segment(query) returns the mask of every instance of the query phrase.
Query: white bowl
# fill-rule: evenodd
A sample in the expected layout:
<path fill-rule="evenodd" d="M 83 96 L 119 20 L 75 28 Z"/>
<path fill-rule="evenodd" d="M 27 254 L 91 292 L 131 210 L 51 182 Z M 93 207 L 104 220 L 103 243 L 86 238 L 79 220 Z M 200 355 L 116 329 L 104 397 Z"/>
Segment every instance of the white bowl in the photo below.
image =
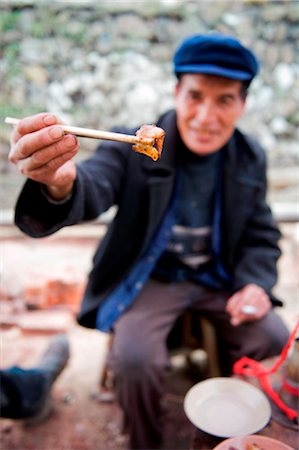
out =
<path fill-rule="evenodd" d="M 252 434 L 262 429 L 268 422 L 271 416 L 271 406 L 266 396 L 257 388 L 247 382 L 232 378 L 218 377 L 205 380 L 193 386 L 187 393 L 184 400 L 184 409 L 186 414 L 189 419 L 196 427 L 209 434 L 220 437 L 231 437 Z"/>

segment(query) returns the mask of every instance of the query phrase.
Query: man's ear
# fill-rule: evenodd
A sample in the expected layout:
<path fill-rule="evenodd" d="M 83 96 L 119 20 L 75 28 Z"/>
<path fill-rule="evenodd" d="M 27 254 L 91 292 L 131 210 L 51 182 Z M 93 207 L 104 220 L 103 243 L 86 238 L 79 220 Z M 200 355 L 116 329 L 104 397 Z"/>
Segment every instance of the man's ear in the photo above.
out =
<path fill-rule="evenodd" d="M 180 81 L 178 80 L 174 88 L 174 97 L 177 97 L 179 92 L 180 86 Z"/>
<path fill-rule="evenodd" d="M 242 101 L 240 111 L 239 118 L 240 118 L 244 115 L 246 108 L 246 103 L 247 105 L 246 99 L 247 97 L 243 98 L 242 97 Z"/>

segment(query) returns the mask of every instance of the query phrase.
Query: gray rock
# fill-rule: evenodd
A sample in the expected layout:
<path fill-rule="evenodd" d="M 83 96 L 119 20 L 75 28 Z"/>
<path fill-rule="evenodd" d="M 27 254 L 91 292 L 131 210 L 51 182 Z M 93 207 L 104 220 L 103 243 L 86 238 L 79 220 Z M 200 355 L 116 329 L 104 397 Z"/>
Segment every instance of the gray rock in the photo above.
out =
<path fill-rule="evenodd" d="M 0 110 L 3 115 L 14 115 L 18 117 L 44 110 L 49 110 L 59 115 L 66 123 L 93 128 L 108 129 L 118 124 L 132 126 L 156 121 L 158 115 L 173 106 L 173 92 L 176 80 L 173 74 L 172 53 L 180 41 L 187 36 L 201 32 L 222 31 L 236 36 L 246 45 L 251 46 L 262 64 L 259 75 L 252 84 L 247 102 L 246 113 L 240 123 L 241 129 L 255 135 L 266 149 L 270 166 L 292 166 L 298 159 L 298 97 L 296 84 L 298 57 L 297 42 L 299 31 L 299 3 L 292 1 L 276 2 L 254 1 L 238 2 L 231 0 L 197 1 L 169 0 L 133 2 L 108 2 L 84 1 L 84 7 L 76 2 L 69 2 L 67 7 L 60 1 L 44 1 L 42 8 L 37 2 L 28 0 L 24 3 L 16 0 L 5 2 L 5 14 L 1 14 L 1 33 L 2 57 L 0 63 Z M 9 131 L 6 126 L 0 124 L 0 139 L 1 155 L 7 155 L 9 144 Z M 82 150 L 91 151 L 95 145 L 94 141 L 86 139 L 82 143 Z M 11 170 L 3 156 L 0 160 L 0 170 L 3 174 Z"/>
<path fill-rule="evenodd" d="M 287 90 L 294 86 L 296 78 L 295 72 L 295 68 L 291 65 L 284 63 L 280 63 L 276 65 L 276 66 L 273 73 L 273 78 L 276 84 L 279 88 L 283 90 Z"/>
<path fill-rule="evenodd" d="M 285 135 L 289 133 L 291 127 L 287 121 L 284 117 L 279 116 L 273 118 L 270 123 L 270 128 L 272 132 L 276 135 Z"/>

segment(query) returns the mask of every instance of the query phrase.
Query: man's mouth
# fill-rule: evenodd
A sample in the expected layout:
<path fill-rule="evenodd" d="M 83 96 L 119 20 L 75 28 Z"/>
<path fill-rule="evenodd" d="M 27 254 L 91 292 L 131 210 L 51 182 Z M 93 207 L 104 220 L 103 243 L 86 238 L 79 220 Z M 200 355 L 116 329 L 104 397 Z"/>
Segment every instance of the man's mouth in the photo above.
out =
<path fill-rule="evenodd" d="M 197 139 L 202 140 L 208 140 L 215 137 L 218 134 L 216 130 L 205 130 L 190 128 L 190 132 L 195 135 Z"/>

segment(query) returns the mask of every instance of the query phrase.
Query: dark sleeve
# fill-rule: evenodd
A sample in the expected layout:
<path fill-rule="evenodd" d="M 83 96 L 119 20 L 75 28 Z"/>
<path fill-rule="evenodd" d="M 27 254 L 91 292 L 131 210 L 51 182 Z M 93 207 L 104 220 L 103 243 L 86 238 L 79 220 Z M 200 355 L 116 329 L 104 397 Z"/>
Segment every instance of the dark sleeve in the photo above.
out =
<path fill-rule="evenodd" d="M 25 233 L 33 237 L 41 237 L 49 235 L 64 227 L 95 219 L 112 205 L 117 204 L 122 191 L 122 184 L 125 180 L 126 160 L 131 148 L 129 144 L 103 142 L 91 158 L 77 165 L 77 177 L 72 195 L 66 202 L 52 202 L 45 196 L 41 185 L 31 180 L 27 180 L 18 199 L 15 211 L 15 223 Z"/>
<path fill-rule="evenodd" d="M 260 186 L 256 193 L 254 207 L 252 213 L 246 223 L 240 242 L 237 260 L 234 272 L 234 283 L 233 290 L 236 291 L 248 284 L 253 283 L 258 285 L 264 288 L 270 296 L 273 302 L 277 304 L 281 303 L 271 294 L 271 290 L 277 281 L 277 261 L 281 254 L 279 246 L 279 241 L 281 234 L 275 222 L 270 208 L 266 201 L 267 184 L 265 159 L 260 162 L 258 169 L 259 174 Z"/>

